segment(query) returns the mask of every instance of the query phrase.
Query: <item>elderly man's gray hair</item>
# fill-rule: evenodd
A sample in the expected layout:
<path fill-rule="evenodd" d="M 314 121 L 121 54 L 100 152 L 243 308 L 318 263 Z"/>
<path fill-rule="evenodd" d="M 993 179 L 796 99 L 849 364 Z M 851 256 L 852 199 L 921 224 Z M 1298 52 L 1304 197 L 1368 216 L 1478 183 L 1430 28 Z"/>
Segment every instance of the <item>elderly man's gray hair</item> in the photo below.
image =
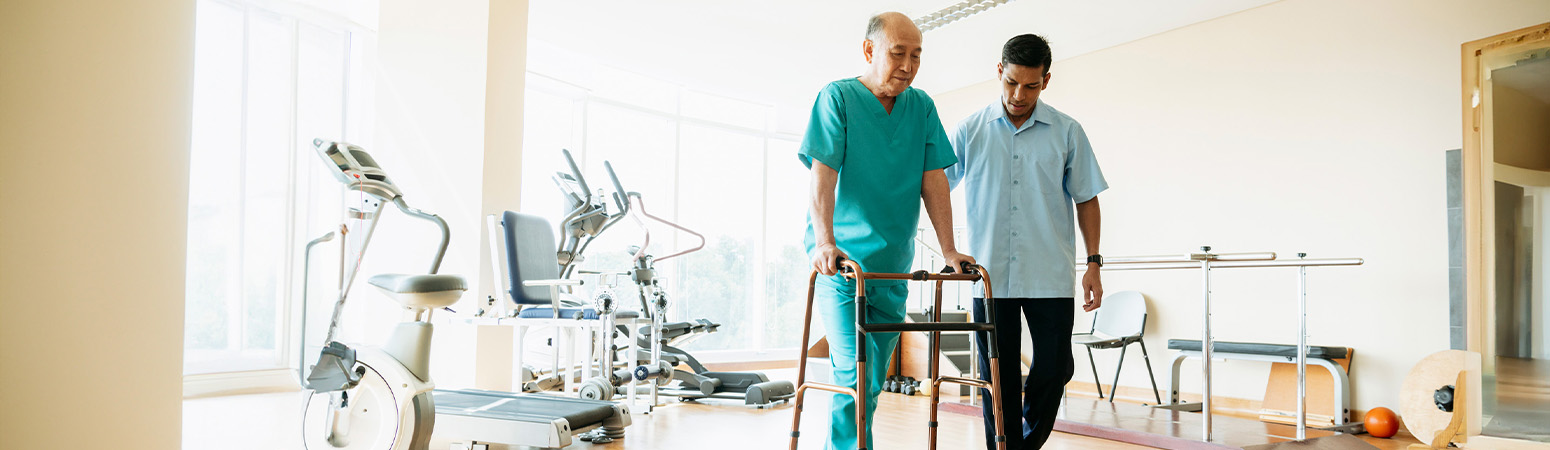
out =
<path fill-rule="evenodd" d="M 886 21 L 884 17 L 887 13 L 880 13 L 870 17 L 867 28 L 865 38 L 872 41 L 883 29 Z"/>

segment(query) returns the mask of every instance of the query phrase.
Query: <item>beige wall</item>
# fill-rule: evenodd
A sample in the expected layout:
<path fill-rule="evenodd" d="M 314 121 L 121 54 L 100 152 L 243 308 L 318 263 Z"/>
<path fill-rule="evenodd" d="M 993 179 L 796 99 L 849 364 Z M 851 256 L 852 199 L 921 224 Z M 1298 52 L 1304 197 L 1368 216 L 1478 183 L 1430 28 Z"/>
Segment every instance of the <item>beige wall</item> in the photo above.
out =
<path fill-rule="evenodd" d="M 1287 258 L 1306 251 L 1313 257 L 1365 257 L 1365 267 L 1309 269 L 1310 344 L 1355 347 L 1355 401 L 1358 412 L 1377 406 L 1398 407 L 1398 386 L 1411 366 L 1427 354 L 1449 347 L 1444 150 L 1460 147 L 1460 44 L 1550 20 L 1550 3 L 1539 1 L 1383 1 L 1287 0 L 1092 53 L 1055 62 L 1046 101 L 1084 123 L 1112 189 L 1101 196 L 1104 211 L 1103 254 L 1116 255 L 1182 253 L 1208 244 L 1223 252 L 1274 251 Z M 1296 272 L 1286 269 L 1219 270 L 1213 278 L 1215 338 L 1223 340 L 1296 343 Z M 1167 338 L 1200 339 L 1200 279 L 1196 272 L 1108 272 L 1104 276 L 1106 290 L 1142 290 L 1153 303 L 1147 338 L 1163 389 L 1172 352 L 1164 350 Z M 1217 365 L 1215 394 L 1256 400 L 1263 395 L 1268 363 L 1230 362 Z M 935 96 L 944 118 L 953 123 L 999 95 L 994 80 Z M 1146 372 L 1129 360 L 1121 385 L 1146 387 Z M 1199 392 L 1199 364 L 1189 363 L 1183 377 L 1186 391 Z M 1099 370 L 1111 377 L 1117 354 L 1099 355 Z M 1087 381 L 1092 376 L 1079 355 L 1077 379 Z"/>
<path fill-rule="evenodd" d="M 170 450 L 179 446 L 187 195 L 195 3 L 189 0 L 78 3 L 20 0 L 0 3 L 0 387 L 0 448 L 19 449 L 74 446 Z"/>
<path fill-rule="evenodd" d="M 484 215 L 501 213 L 507 210 L 520 211 L 521 163 L 525 104 L 524 100 L 527 48 L 528 1 L 496 1 L 490 4 L 487 92 L 485 106 L 485 146 L 483 170 L 483 193 L 481 223 Z M 480 284 L 477 298 L 482 299 L 494 294 L 497 281 L 492 279 Z M 481 244 L 480 273 L 491 273 L 488 244 Z M 480 226 L 486 243 L 489 239 L 487 227 Z"/>

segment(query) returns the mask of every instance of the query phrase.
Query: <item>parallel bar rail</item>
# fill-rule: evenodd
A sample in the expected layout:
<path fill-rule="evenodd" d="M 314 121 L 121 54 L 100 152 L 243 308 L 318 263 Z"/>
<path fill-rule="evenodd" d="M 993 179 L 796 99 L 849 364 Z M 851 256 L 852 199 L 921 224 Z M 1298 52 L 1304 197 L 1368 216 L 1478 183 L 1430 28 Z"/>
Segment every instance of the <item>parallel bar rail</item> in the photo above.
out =
<path fill-rule="evenodd" d="M 1298 340 L 1299 351 L 1296 359 L 1298 371 L 1298 399 L 1297 440 L 1306 438 L 1306 369 L 1307 359 L 1306 268 L 1325 266 L 1352 266 L 1365 264 L 1363 258 L 1304 259 L 1306 253 L 1298 253 L 1299 260 L 1278 260 L 1274 252 L 1236 253 L 1210 253 L 1211 247 L 1202 246 L 1199 253 L 1175 255 L 1106 257 L 1102 270 L 1145 270 L 1200 269 L 1202 276 L 1202 306 L 1203 312 L 1202 339 L 1202 369 L 1204 377 L 1202 403 L 1202 441 L 1210 441 L 1212 434 L 1212 414 L 1210 406 L 1212 374 L 1212 347 L 1210 302 L 1211 298 L 1210 269 L 1298 267 L 1298 297 L 1300 322 Z M 1076 271 L 1085 271 L 1088 267 L 1084 261 L 1075 263 Z M 1349 414 L 1338 410 L 1335 414 Z"/>

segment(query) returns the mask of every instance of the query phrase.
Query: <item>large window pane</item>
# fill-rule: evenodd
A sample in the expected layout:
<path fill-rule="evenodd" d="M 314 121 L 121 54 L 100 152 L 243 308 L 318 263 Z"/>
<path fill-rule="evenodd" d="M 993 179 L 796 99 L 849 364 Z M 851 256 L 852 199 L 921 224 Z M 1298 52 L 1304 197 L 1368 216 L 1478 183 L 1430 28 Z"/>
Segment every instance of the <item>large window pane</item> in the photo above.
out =
<path fill-rule="evenodd" d="M 670 114 L 677 114 L 679 86 L 631 72 L 612 67 L 599 65 L 595 67 L 589 85 L 594 87 L 596 96 Z"/>
<path fill-rule="evenodd" d="M 676 215 L 675 183 L 678 179 L 674 159 L 677 145 L 675 120 L 664 116 L 600 102 L 589 102 L 587 109 L 585 154 L 579 162 L 594 190 L 601 189 L 612 192 L 603 163 L 609 160 L 627 191 L 640 192 L 648 213 L 671 220 Z M 580 268 L 597 271 L 620 272 L 630 268 L 629 246 L 642 245 L 644 236 L 633 220 L 624 220 L 594 241 L 586 252 L 586 260 Z M 664 256 L 676 249 L 679 242 L 672 230 L 657 226 L 652 228 L 650 254 Z M 633 308 L 641 305 L 637 290 L 631 285 L 620 285 L 616 296 L 622 307 Z M 657 265 L 659 279 L 672 280 L 673 268 L 671 264 Z M 668 284 L 669 292 L 677 297 L 676 286 Z M 683 319 L 670 311 L 669 319 Z"/>
<path fill-rule="evenodd" d="M 307 242 L 337 229 L 342 217 L 343 192 L 315 154 L 314 139 L 333 140 L 349 139 L 345 131 L 349 38 L 345 32 L 326 29 L 305 23 L 298 23 L 296 99 L 296 128 L 293 159 L 297 228 L 298 232 L 289 244 L 295 261 L 299 262 L 310 256 L 301 253 Z M 332 310 L 334 289 L 338 282 L 338 240 L 316 247 L 310 257 L 310 266 L 298 265 L 292 269 L 295 308 L 301 315 L 292 319 L 302 327 L 296 335 L 300 342 L 300 358 L 317 358 Z M 316 361 L 302 362 L 298 361 L 290 364 L 312 364 Z M 300 303 L 305 293 L 306 304 Z M 308 285 L 300 284 L 304 277 Z"/>
<path fill-rule="evenodd" d="M 582 158 L 579 124 L 580 102 L 559 94 L 543 90 L 529 89 L 525 97 L 524 133 L 521 190 L 522 212 L 543 216 L 552 221 L 558 221 L 566 211 L 567 204 L 552 177 L 556 172 L 569 171 L 562 154 L 562 149 L 569 149 L 575 158 Z"/>
<path fill-rule="evenodd" d="M 291 133 L 294 121 L 292 60 L 294 31 L 289 20 L 266 14 L 251 14 L 249 19 L 247 105 L 244 158 L 242 162 L 243 190 L 243 257 L 242 300 L 244 305 L 243 350 L 272 358 L 277 351 L 278 305 L 281 299 L 288 253 L 289 209 L 288 200 Z"/>
<path fill-rule="evenodd" d="M 320 327 L 293 327 L 304 312 L 314 321 L 326 311 L 336 280 L 325 267 L 337 266 L 337 252 L 319 251 L 313 265 L 312 291 L 301 285 L 300 251 L 306 242 L 338 227 L 342 199 L 337 184 L 326 177 L 312 151 L 312 139 L 344 140 L 347 127 L 358 134 L 368 129 L 361 118 L 350 119 L 346 106 L 370 105 L 351 95 L 363 91 L 349 80 L 365 78 L 357 57 L 363 41 L 353 41 L 351 32 L 317 26 L 254 4 L 205 0 L 197 3 L 195 78 L 190 159 L 189 232 L 184 373 L 189 374 L 280 368 L 296 363 L 297 338 L 305 342 L 320 339 Z M 307 291 L 314 294 L 311 306 L 292 303 Z"/>
<path fill-rule="evenodd" d="M 766 335 L 764 342 L 765 347 L 775 349 L 795 348 L 800 345 L 802 315 L 805 308 L 807 284 L 811 269 L 803 245 L 808 205 L 808 188 L 809 172 L 796 158 L 798 141 L 783 139 L 770 139 L 766 162 L 769 179 L 766 200 L 765 241 L 767 256 L 763 258 L 766 282 L 764 288 L 767 299 L 764 305 L 766 319 L 762 325 Z"/>
<path fill-rule="evenodd" d="M 763 221 L 763 138 L 720 128 L 685 124 L 681 133 L 678 190 L 680 223 L 704 235 L 707 241 L 702 251 L 684 256 L 678 264 L 680 282 L 676 284 L 677 319 L 703 318 L 723 324 L 718 332 L 693 342 L 692 349 L 757 349 L 763 308 L 759 308 L 763 295 L 759 267 Z M 679 242 L 686 246 L 693 243 L 693 237 L 683 236 Z"/>
<path fill-rule="evenodd" d="M 733 125 L 742 128 L 761 131 L 766 129 L 770 107 L 758 104 L 716 95 L 692 91 L 685 91 L 682 96 L 681 105 L 681 112 L 683 116 Z"/>
<path fill-rule="evenodd" d="M 186 345 L 185 370 L 190 371 L 232 345 L 227 324 L 230 314 L 229 300 L 236 297 L 237 282 L 232 275 L 241 265 L 237 231 L 240 225 L 240 207 L 229 201 L 240 194 L 240 178 L 231 176 L 233 168 L 240 167 L 242 102 L 244 16 L 241 9 L 203 1 L 197 10 L 194 94 L 190 162 L 188 273 L 186 280 Z"/>

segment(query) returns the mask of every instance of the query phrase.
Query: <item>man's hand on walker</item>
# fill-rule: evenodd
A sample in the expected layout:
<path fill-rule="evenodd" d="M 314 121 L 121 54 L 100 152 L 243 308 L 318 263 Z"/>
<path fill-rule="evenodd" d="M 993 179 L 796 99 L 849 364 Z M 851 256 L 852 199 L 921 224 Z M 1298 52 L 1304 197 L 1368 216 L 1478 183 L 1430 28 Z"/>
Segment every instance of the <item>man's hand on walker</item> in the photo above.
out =
<path fill-rule="evenodd" d="M 827 276 L 831 276 L 838 272 L 840 267 L 838 263 L 839 259 L 849 259 L 848 255 L 838 249 L 836 245 L 832 243 L 818 243 L 813 250 L 814 257 L 812 264 L 813 268 L 822 275 Z"/>
<path fill-rule="evenodd" d="M 960 253 L 956 251 L 946 251 L 943 255 L 949 266 L 953 268 L 954 271 L 962 271 L 965 264 L 976 264 L 976 260 L 971 256 Z"/>
<path fill-rule="evenodd" d="M 1101 306 L 1103 295 L 1103 289 L 1097 265 L 1094 263 L 1089 265 L 1082 279 L 1083 293 L 1083 310 L 1086 312 L 1091 312 L 1097 309 Z"/>

